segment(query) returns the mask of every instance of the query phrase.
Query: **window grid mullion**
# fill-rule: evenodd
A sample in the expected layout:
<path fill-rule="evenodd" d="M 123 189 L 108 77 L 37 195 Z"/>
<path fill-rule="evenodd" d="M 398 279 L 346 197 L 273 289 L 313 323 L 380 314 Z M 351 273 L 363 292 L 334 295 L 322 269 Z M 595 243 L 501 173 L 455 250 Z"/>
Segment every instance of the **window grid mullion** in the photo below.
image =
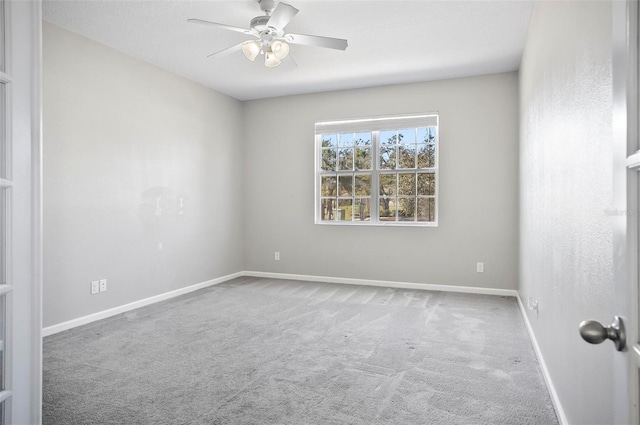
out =
<path fill-rule="evenodd" d="M 351 152 L 351 197 L 350 195 L 351 201 L 351 220 L 348 221 L 353 222 L 354 211 L 355 191 L 355 181 L 356 159 L 355 133 L 353 133 L 351 137 L 351 142 L 350 146 Z M 346 211 L 345 213 L 345 222 L 346 220 Z"/>
<path fill-rule="evenodd" d="M 413 221 L 418 223 L 418 170 L 414 170 L 415 176 L 413 179 Z M 416 167 L 418 164 L 418 152 L 416 146 L 416 150 L 413 156 Z M 417 133 L 416 136 L 417 138 Z"/>
<path fill-rule="evenodd" d="M 398 199 L 399 177 L 398 173 L 397 168 L 394 170 L 395 174 L 395 189 L 393 197 L 394 205 L 395 209 L 394 210 L 394 218 L 395 218 L 394 222 L 398 221 L 397 213 L 398 205 Z M 397 145 L 396 147 L 396 166 L 397 164 Z"/>
<path fill-rule="evenodd" d="M 379 224 L 379 152 L 379 131 L 372 131 L 372 176 L 371 199 L 371 221 Z"/>

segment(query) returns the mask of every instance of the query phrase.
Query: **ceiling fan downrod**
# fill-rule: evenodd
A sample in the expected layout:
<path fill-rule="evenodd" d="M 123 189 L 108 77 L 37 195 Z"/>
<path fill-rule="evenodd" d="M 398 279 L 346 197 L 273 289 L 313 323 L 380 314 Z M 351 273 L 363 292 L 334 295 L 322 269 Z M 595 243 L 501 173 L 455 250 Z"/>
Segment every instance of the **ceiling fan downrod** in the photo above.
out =
<path fill-rule="evenodd" d="M 273 11 L 274 10 L 276 5 L 274 0 L 257 0 L 260 6 L 261 10 L 265 12 L 267 16 L 270 16 Z"/>

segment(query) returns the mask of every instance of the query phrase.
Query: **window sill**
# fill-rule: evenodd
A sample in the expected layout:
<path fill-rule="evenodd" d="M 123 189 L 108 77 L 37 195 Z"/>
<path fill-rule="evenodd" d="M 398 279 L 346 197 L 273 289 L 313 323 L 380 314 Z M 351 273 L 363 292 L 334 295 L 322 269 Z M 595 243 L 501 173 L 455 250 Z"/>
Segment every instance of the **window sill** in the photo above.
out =
<path fill-rule="evenodd" d="M 315 221 L 315 224 L 319 225 L 336 226 L 346 226 L 369 227 L 438 227 L 438 222 L 426 222 L 422 223 L 412 222 L 373 222 L 367 221 L 363 222 L 351 221 Z"/>

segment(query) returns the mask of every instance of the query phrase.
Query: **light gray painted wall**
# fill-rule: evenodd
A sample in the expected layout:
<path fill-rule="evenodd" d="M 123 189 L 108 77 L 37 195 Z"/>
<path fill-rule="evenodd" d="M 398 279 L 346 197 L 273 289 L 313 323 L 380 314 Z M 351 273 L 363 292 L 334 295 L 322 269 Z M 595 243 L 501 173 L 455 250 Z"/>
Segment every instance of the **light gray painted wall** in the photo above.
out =
<path fill-rule="evenodd" d="M 248 270 L 324 276 L 510 289 L 516 289 L 518 248 L 518 170 L 518 120 L 517 73 L 506 74 L 268 99 L 245 102 L 245 265 Z M 440 112 L 440 210 L 439 227 L 367 227 L 314 225 L 314 125 L 316 121 L 402 114 L 418 112 Z M 476 261 L 485 262 L 485 273 L 476 273 Z M 274 261 L 274 251 L 281 252 L 281 261 Z"/>
<path fill-rule="evenodd" d="M 536 2 L 520 71 L 521 146 L 520 177 L 521 212 L 520 217 L 520 292 L 523 299 L 532 296 L 539 300 L 539 318 L 529 310 L 529 318 L 568 420 L 573 424 L 613 424 L 612 403 L 612 356 L 616 353 L 610 343 L 589 347 L 578 335 L 578 324 L 585 319 L 595 319 L 608 324 L 613 316 L 612 222 L 607 212 L 612 202 L 612 151 L 611 12 L 610 2 Z"/>
<path fill-rule="evenodd" d="M 45 22 L 43 35 L 44 107 L 44 327 L 243 270 L 243 239 L 242 104 L 236 100 Z M 90 280 L 108 278 L 108 291 L 99 295 L 90 295 Z M 179 214 L 179 198 L 184 198 L 183 214 Z M 156 216 L 156 200 L 159 196 L 161 211 Z"/>

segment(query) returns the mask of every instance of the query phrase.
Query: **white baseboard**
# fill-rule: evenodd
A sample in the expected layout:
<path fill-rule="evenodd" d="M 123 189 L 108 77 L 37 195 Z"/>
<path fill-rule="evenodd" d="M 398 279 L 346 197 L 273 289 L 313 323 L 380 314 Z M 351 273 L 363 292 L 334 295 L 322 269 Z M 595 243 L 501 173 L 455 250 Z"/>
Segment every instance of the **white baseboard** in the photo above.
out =
<path fill-rule="evenodd" d="M 99 320 L 172 298 L 236 278 L 245 276 L 307 281 L 335 283 L 397 288 L 480 294 L 517 297 L 517 290 L 474 287 L 439 285 L 405 282 L 401 282 L 320 276 L 290 274 L 266 272 L 242 271 L 161 294 L 71 320 L 43 328 L 42 337 L 48 336 Z"/>
<path fill-rule="evenodd" d="M 243 272 L 239 272 L 224 276 L 175 290 L 164 293 L 99 312 L 50 326 L 42 329 L 42 337 L 48 336 L 70 329 L 119 314 L 162 301 L 214 285 L 239 277 L 244 276 Z"/>
<path fill-rule="evenodd" d="M 293 280 L 320 282 L 337 283 L 355 285 L 377 286 L 407 289 L 429 290 L 438 291 L 480 294 L 517 297 L 517 290 L 489 288 L 460 286 L 438 285 L 419 283 L 361 279 L 305 275 L 267 272 L 245 271 L 242 276 L 271 278 Z"/>
<path fill-rule="evenodd" d="M 545 362 L 540 348 L 535 335 L 519 293 L 517 293 L 517 298 L 520 309 L 535 352 L 546 384 L 559 421 L 560 425 L 569 425 L 569 423 L 563 409 L 556 390 Z"/>

